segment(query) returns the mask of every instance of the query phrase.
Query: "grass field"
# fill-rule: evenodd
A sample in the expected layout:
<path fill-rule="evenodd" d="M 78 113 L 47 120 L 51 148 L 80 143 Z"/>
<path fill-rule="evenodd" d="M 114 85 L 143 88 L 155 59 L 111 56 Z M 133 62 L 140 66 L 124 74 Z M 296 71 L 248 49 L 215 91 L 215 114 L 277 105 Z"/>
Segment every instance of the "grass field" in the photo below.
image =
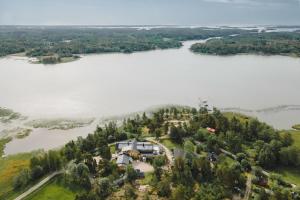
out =
<path fill-rule="evenodd" d="M 293 129 L 300 130 L 300 124 L 295 124 L 297 125 L 292 126 Z"/>
<path fill-rule="evenodd" d="M 74 200 L 77 193 L 60 182 L 58 178 L 54 178 L 53 180 L 35 192 L 28 196 L 25 200 Z"/>
<path fill-rule="evenodd" d="M 281 167 L 275 170 L 275 172 L 279 174 L 283 177 L 283 179 L 290 183 L 295 184 L 298 186 L 300 186 L 300 169 L 294 168 L 285 167 Z"/>
<path fill-rule="evenodd" d="M 179 148 L 183 148 L 183 146 L 179 144 L 177 144 L 171 141 L 171 139 L 167 138 L 162 138 L 164 139 L 160 139 L 160 142 L 164 145 L 169 149 Z"/>
<path fill-rule="evenodd" d="M 300 186 L 300 169 L 295 168 L 283 167 L 279 167 L 275 172 L 281 175 L 285 180 L 289 182 L 298 185 L 296 186 Z M 282 131 L 281 134 L 282 134 L 285 132 L 290 132 L 292 135 L 292 137 L 294 140 L 293 146 L 300 148 L 300 131 L 292 130 L 288 131 Z"/>
<path fill-rule="evenodd" d="M 295 146 L 299 148 L 300 148 L 300 131 L 296 130 L 290 130 L 286 131 L 283 131 L 279 133 L 282 134 L 286 132 L 292 133 L 291 134 L 294 141 L 293 146 Z"/>
<path fill-rule="evenodd" d="M 254 118 L 243 114 L 232 112 L 224 112 L 223 115 L 230 120 L 234 117 L 238 119 L 243 123 L 244 123 L 252 119 L 254 119 Z"/>
<path fill-rule="evenodd" d="M 291 131 L 292 135 L 292 137 L 294 140 L 294 141 L 293 145 L 299 148 L 300 148 L 300 131 Z"/>
<path fill-rule="evenodd" d="M 139 183 L 142 185 L 150 185 L 153 179 L 154 173 L 152 172 L 147 172 L 149 173 L 145 173 L 145 178 L 143 179 L 141 179 Z"/>
<path fill-rule="evenodd" d="M 13 179 L 22 169 L 30 167 L 29 166 L 29 161 L 32 155 L 31 153 L 23 153 L 25 154 L 20 154 L 9 156 L 4 158 L 0 158 L 0 199 L 11 199 L 17 194 L 13 191 L 12 182 L 13 184 Z"/>

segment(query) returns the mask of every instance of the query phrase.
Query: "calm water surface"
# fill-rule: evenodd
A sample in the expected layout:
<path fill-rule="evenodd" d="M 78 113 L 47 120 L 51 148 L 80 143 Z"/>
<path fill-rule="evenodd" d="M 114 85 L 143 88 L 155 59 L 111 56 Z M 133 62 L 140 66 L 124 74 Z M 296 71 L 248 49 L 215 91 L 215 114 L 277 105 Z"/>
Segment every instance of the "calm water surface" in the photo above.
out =
<path fill-rule="evenodd" d="M 194 41 L 184 42 L 184 47 L 179 49 L 159 50 L 129 54 L 114 54 L 88 55 L 79 60 L 74 62 L 55 65 L 29 64 L 26 60 L 14 57 L 8 57 L 0 59 L 0 106 L 11 108 L 27 116 L 38 118 L 51 117 L 98 117 L 110 115 L 115 115 L 142 110 L 150 106 L 164 104 L 180 104 L 197 106 L 199 99 L 208 100 L 209 104 L 219 107 L 236 107 L 254 110 L 281 105 L 300 105 L 300 59 L 296 58 L 277 56 L 264 56 L 244 55 L 223 57 L 192 54 L 188 49 Z M 73 134 L 69 131 L 61 137 L 59 133 L 43 133 L 39 129 L 26 139 L 13 141 L 7 147 L 9 153 L 21 151 L 19 146 L 34 146 L 24 149 L 29 150 L 37 148 L 52 147 L 60 145 L 75 135 L 86 134 L 82 130 Z M 288 128 L 295 123 L 300 123 L 300 110 L 273 112 L 253 114 L 277 128 Z"/>

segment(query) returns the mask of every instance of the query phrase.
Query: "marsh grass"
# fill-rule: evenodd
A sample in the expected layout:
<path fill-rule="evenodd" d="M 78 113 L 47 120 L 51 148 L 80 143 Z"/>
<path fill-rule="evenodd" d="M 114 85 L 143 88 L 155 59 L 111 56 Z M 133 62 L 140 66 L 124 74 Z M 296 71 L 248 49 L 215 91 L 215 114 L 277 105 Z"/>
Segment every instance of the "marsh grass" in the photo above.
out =
<path fill-rule="evenodd" d="M 34 128 L 46 128 L 50 130 L 58 129 L 61 130 L 66 130 L 83 127 L 90 125 L 94 120 L 94 118 L 89 118 L 85 119 L 39 119 L 30 121 L 25 124 Z"/>
<path fill-rule="evenodd" d="M 29 167 L 29 161 L 31 157 L 32 157 L 34 153 L 21 153 L 23 154 L 18 154 L 0 158 L 0 199 L 11 199 L 17 195 L 18 193 L 13 190 L 13 180 L 16 175 L 23 169 L 25 169 Z"/>

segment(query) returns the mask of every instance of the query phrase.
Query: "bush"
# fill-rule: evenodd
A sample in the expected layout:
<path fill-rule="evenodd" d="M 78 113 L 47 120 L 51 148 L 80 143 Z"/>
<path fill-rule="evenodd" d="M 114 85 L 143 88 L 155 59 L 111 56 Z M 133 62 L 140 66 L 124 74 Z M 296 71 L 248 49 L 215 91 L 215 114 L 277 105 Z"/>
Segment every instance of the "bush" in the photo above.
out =
<path fill-rule="evenodd" d="M 43 169 L 42 167 L 38 165 L 38 166 L 33 167 L 31 170 L 31 179 L 34 180 L 35 180 L 41 177 L 42 175 L 43 177 L 44 171 L 43 173 Z"/>
<path fill-rule="evenodd" d="M 30 175 L 28 170 L 23 170 L 14 178 L 13 183 L 13 188 L 16 190 L 20 189 L 28 185 L 28 184 L 30 180 Z"/>
<path fill-rule="evenodd" d="M 99 187 L 98 192 L 99 196 L 104 197 L 106 197 L 111 194 L 112 189 L 110 183 L 109 179 L 107 178 L 101 178 L 99 181 Z"/>
<path fill-rule="evenodd" d="M 136 198 L 135 190 L 134 189 L 132 186 L 133 185 L 127 184 L 124 186 L 125 194 L 125 198 L 128 200 L 132 200 Z"/>
<path fill-rule="evenodd" d="M 166 180 L 163 180 L 159 182 L 157 186 L 157 194 L 162 197 L 169 197 L 171 193 L 170 182 Z"/>

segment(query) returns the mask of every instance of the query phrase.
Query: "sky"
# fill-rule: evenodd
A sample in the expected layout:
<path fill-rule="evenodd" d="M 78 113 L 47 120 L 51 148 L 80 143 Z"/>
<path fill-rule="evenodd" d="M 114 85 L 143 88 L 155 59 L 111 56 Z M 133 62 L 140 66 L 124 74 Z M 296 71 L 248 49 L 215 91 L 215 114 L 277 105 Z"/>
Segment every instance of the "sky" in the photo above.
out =
<path fill-rule="evenodd" d="M 0 0 L 0 24 L 3 25 L 197 25 L 201 26 L 228 25 L 300 25 L 300 0 Z"/>

